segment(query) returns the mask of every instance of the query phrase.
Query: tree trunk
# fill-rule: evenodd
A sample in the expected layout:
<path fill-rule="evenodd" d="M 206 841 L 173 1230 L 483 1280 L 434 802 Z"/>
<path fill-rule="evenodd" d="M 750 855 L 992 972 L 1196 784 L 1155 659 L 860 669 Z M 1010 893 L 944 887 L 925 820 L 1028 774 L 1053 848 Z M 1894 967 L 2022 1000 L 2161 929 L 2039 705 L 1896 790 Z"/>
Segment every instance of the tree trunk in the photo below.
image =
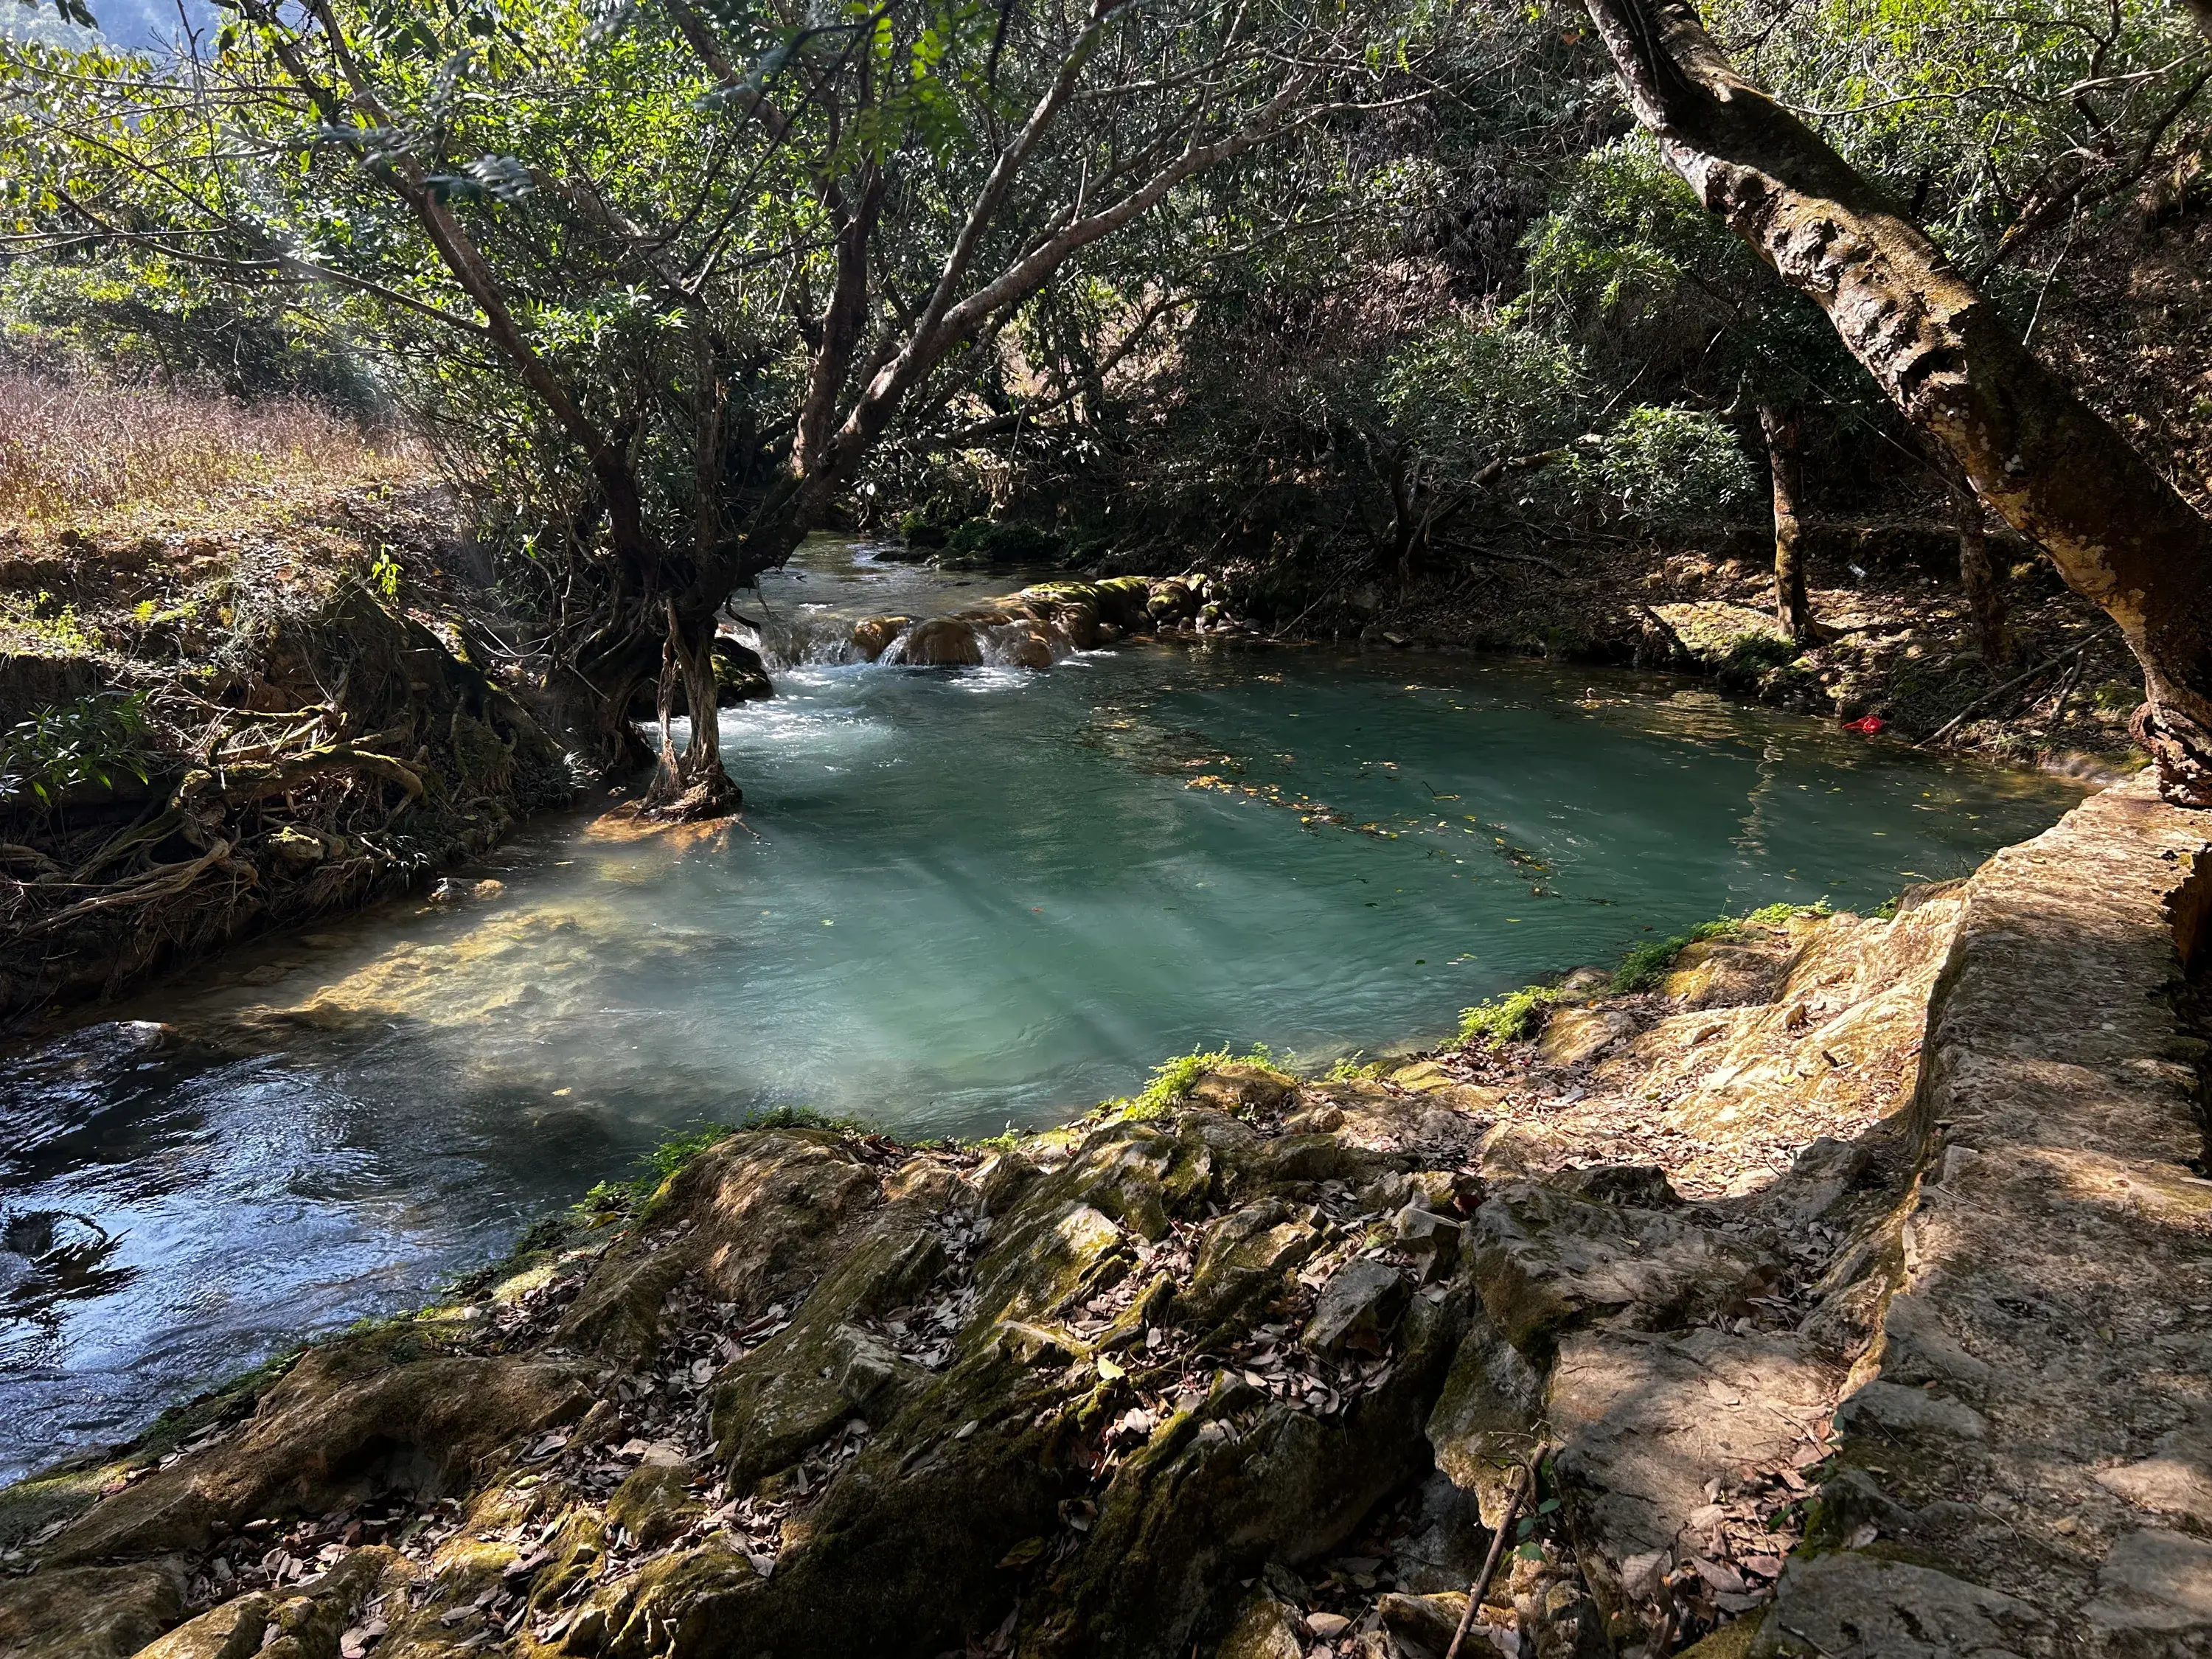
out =
<path fill-rule="evenodd" d="M 742 793 L 720 763 L 719 742 L 719 684 L 713 658 L 715 628 L 713 615 L 686 615 L 671 600 L 665 605 L 667 629 L 657 704 L 659 735 L 659 764 L 643 804 L 652 816 L 681 822 L 712 817 L 736 811 L 742 803 Z M 690 719 L 690 735 L 679 756 L 672 742 L 672 720 L 679 693 Z"/>
<path fill-rule="evenodd" d="M 1978 649 L 1985 663 L 1995 665 L 2007 661 L 2009 654 L 2006 628 L 2007 605 L 1990 557 L 1986 532 L 1986 514 L 1979 499 L 1964 479 L 1947 468 L 1946 482 L 1951 494 L 1959 541 L 1960 576 L 1969 616 Z"/>
<path fill-rule="evenodd" d="M 1802 531 L 1796 508 L 1800 432 L 1796 418 L 1762 402 L 1759 413 L 1770 459 L 1774 545 L 1774 585 L 1776 622 L 1793 641 L 1802 645 L 1814 639 L 1814 627 L 1809 605 L 1801 543 Z"/>
<path fill-rule="evenodd" d="M 1741 78 L 1704 29 L 1689 0 L 1585 0 L 1639 121 L 1654 134 L 1671 167 L 1792 286 L 1820 305 L 1844 343 L 1911 422 L 1947 448 L 1991 509 L 2050 555 L 2069 586 L 2112 615 L 2144 669 L 2149 703 L 2136 724 L 2158 761 L 2168 798 L 2212 805 L 2212 526 L 2106 422 L 2030 354 L 1931 241 L 1804 124 Z"/>
<path fill-rule="evenodd" d="M 602 630 L 556 662 L 548 675 L 544 694 L 551 705 L 550 719 L 577 757 L 603 777 L 633 775 L 653 758 L 629 712 L 641 686 L 652 677 L 656 641 L 635 626 L 634 609 L 627 617 L 621 612 Z"/>

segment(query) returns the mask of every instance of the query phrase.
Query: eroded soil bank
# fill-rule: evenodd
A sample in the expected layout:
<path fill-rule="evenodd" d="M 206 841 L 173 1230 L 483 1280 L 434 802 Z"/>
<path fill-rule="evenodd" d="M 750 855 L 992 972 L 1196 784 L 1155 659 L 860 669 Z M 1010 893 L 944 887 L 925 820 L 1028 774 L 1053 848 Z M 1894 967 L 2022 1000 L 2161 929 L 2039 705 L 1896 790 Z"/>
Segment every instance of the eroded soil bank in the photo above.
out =
<path fill-rule="evenodd" d="M 1895 921 L 1805 915 L 1696 949 L 1657 992 L 1557 1005 L 1542 1042 L 1328 1085 L 1223 1066 L 1157 1117 L 1098 1119 L 999 1149 L 922 1149 L 809 1128 L 748 1131 L 696 1158 L 628 1224 L 553 1238 L 471 1299 L 342 1340 L 178 1417 L 130 1456 L 21 1485 L 7 1496 L 0 1650 L 11 1655 L 1441 1655 L 1517 1464 L 1537 1466 L 1537 1510 L 1474 1626 L 1486 1650 L 1581 1656 L 1661 1650 L 1851 1656 L 2201 1652 L 2212 1638 L 2206 1442 L 2212 1186 L 2202 1178 L 2201 1012 L 2181 973 L 2203 948 L 2210 823 L 2131 786 L 2106 793 L 1962 884 L 1911 894 Z"/>

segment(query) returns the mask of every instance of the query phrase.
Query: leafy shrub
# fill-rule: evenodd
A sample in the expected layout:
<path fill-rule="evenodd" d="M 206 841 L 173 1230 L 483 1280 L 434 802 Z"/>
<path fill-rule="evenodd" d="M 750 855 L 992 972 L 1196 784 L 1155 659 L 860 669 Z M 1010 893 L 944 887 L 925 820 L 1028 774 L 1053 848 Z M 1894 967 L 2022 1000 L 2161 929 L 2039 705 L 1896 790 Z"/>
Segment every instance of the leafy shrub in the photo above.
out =
<path fill-rule="evenodd" d="M 1056 560 L 1060 548 L 1054 538 L 1034 526 L 1018 522 L 998 522 L 974 518 L 955 528 L 944 539 L 947 555 L 956 562 L 1000 565 L 1051 563 Z"/>
<path fill-rule="evenodd" d="M 2134 710 L 2143 700 L 2142 688 L 2138 684 L 2118 679 L 2100 684 L 2091 694 L 2091 702 L 2096 708 L 2106 714 L 2124 716 L 2131 715 Z"/>
<path fill-rule="evenodd" d="M 1360 1050 L 1337 1060 L 1321 1079 L 1325 1083 L 1340 1083 L 1379 1079 L 1387 1069 L 1384 1062 L 1378 1060 L 1363 1060 Z"/>
<path fill-rule="evenodd" d="M 1523 453 L 1567 436 L 1586 380 L 1580 356 L 1568 345 L 1510 325 L 1455 323 L 1426 331 L 1389 358 L 1376 392 L 1390 428 L 1425 454 L 1472 471 L 1497 453 Z"/>
<path fill-rule="evenodd" d="M 897 522 L 897 530 L 902 538 L 911 546 L 918 548 L 940 548 L 945 545 L 948 537 L 947 528 L 935 515 L 930 507 L 910 509 L 901 515 Z"/>
<path fill-rule="evenodd" d="M 1693 941 L 1690 933 L 1643 943 L 1631 949 L 1615 971 L 1610 988 L 1618 994 L 1650 989 L 1662 979 L 1680 951 Z"/>
<path fill-rule="evenodd" d="M 1615 972 L 1611 989 L 1617 994 L 1647 990 L 1658 984 L 1681 951 L 1692 943 L 1736 936 L 1747 927 L 1780 928 L 1796 915 L 1830 915 L 1834 911 L 1824 900 L 1806 906 L 1778 902 L 1736 918 L 1717 918 L 1691 929 L 1688 933 L 1638 945 L 1628 952 Z"/>
<path fill-rule="evenodd" d="M 1530 985 L 1499 998 L 1488 1000 L 1462 1012 L 1460 1034 L 1462 1043 L 1482 1042 L 1502 1043 L 1521 1040 L 1533 1033 L 1548 1006 L 1558 1000 L 1560 994 L 1555 988 Z"/>
<path fill-rule="evenodd" d="M 1121 1097 L 1101 1103 L 1104 1109 L 1131 1121 L 1146 1121 L 1161 1116 L 1187 1098 L 1196 1082 L 1207 1072 L 1229 1064 L 1247 1064 L 1272 1067 L 1276 1064 L 1271 1050 L 1260 1044 L 1241 1055 L 1232 1054 L 1225 1045 L 1215 1050 L 1192 1053 L 1170 1058 L 1154 1067 L 1151 1079 L 1135 1097 Z"/>
<path fill-rule="evenodd" d="M 54 652 L 73 655 L 88 655 L 103 649 L 104 641 L 82 622 L 73 605 L 57 600 L 50 592 L 41 590 L 32 593 L 0 594 L 0 651 L 15 647 L 18 641 L 35 652 Z"/>
<path fill-rule="evenodd" d="M 1569 165 L 1551 208 L 1524 238 L 1526 291 L 1514 310 L 1559 327 L 1662 321 L 1678 292 L 1698 278 L 1709 283 L 1756 274 L 1754 258 L 1701 204 L 1689 186 L 1665 163 L 1650 137 L 1638 131 L 1591 151 Z"/>
<path fill-rule="evenodd" d="M 1746 633 L 1730 641 L 1721 665 L 1723 671 L 1755 676 L 1792 664 L 1802 655 L 1802 648 L 1793 641 L 1769 633 Z"/>
<path fill-rule="evenodd" d="M 1709 411 L 1671 406 L 1641 405 L 1632 410 L 1595 444 L 1578 451 L 1575 465 L 1586 489 L 1592 484 L 1602 493 L 1609 516 L 1620 517 L 1648 529 L 1674 528 L 1723 520 L 1747 508 L 1757 497 L 1761 479 L 1728 424 Z"/>
<path fill-rule="evenodd" d="M 149 781 L 149 723 L 143 692 L 109 692 L 90 696 L 67 705 L 38 711 L 0 736 L 0 805 L 32 798 L 49 808 L 68 790 L 88 782 L 111 788 L 117 775 L 130 775 L 143 783 Z"/>

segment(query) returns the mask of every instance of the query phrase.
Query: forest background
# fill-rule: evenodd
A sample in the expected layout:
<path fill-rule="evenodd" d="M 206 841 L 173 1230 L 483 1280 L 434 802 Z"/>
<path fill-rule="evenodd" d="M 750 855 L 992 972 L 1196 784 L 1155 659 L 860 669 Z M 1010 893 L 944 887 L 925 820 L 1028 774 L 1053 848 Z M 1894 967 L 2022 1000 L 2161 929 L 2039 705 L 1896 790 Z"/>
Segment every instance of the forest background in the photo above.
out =
<path fill-rule="evenodd" d="M 945 0 L 833 7 L 654 3 L 269 3 L 100 16 L 14 5 L 0 52 L 0 318 L 15 424 L 0 438 L 0 500 L 49 527 L 87 521 L 131 495 L 229 488 L 241 472 L 358 473 L 354 444 L 443 481 L 486 650 L 544 690 L 566 732 L 602 760 L 635 759 L 640 707 L 712 694 L 714 626 L 730 599 L 817 528 L 858 529 L 954 562 L 1213 574 L 1230 611 L 1268 628 L 1619 654 L 1652 599 L 1684 583 L 1776 611 L 1781 638 L 1725 638 L 1723 665 L 1779 701 L 1929 725 L 2077 640 L 2036 607 L 2068 597 L 2028 544 L 1996 538 L 1952 463 L 1902 422 L 1820 313 L 1697 202 L 1623 103 L 1612 59 L 1583 8 L 1486 0 L 999 7 Z M 2178 3 L 1729 0 L 1705 17 L 1740 70 L 1832 143 L 2200 511 L 2212 495 L 2212 398 L 2203 172 L 2212 41 Z M 2136 692 L 2109 652 L 2094 673 L 2068 665 L 2045 737 L 2072 710 L 2117 746 Z M 707 722 L 679 781 L 714 797 L 721 775 Z M 1911 601 L 1825 624 L 1842 591 L 1888 589 Z M 15 594 L 14 625 L 52 629 L 57 606 Z M 370 571 L 397 599 L 405 565 L 386 546 Z"/>

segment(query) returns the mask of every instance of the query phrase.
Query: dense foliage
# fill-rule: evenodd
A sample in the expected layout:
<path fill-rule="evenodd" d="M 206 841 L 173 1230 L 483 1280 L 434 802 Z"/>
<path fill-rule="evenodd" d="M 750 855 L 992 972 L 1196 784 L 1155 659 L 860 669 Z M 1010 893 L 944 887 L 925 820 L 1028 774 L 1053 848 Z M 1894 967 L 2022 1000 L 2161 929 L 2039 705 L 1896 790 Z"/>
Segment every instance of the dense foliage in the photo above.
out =
<path fill-rule="evenodd" d="M 0 185 L 14 221 L 0 290 L 16 356 L 406 411 L 477 503 L 512 601 L 539 622 L 549 659 L 611 708 L 662 670 L 680 704 L 718 608 L 817 525 L 894 524 L 970 557 L 1021 549 L 1082 563 L 1238 556 L 1285 573 L 1290 595 L 1437 578 L 1511 545 L 1683 534 L 1763 514 L 1769 440 L 1784 432 L 1808 459 L 1803 489 L 1835 508 L 1942 494 L 1942 470 L 1901 427 L 1817 313 L 1703 210 L 1630 119 L 1580 7 L 1453 0 L 1219 9 L 1195 1 L 997 8 L 947 0 L 811 9 L 764 0 L 240 1 L 177 56 L 118 54 L 79 30 L 1 45 Z M 1723 45 L 1908 208 L 2032 337 L 2063 307 L 2080 247 L 2190 209 L 2207 134 L 2212 48 L 2178 5 L 2081 0 L 1723 0 L 1706 11 Z"/>

